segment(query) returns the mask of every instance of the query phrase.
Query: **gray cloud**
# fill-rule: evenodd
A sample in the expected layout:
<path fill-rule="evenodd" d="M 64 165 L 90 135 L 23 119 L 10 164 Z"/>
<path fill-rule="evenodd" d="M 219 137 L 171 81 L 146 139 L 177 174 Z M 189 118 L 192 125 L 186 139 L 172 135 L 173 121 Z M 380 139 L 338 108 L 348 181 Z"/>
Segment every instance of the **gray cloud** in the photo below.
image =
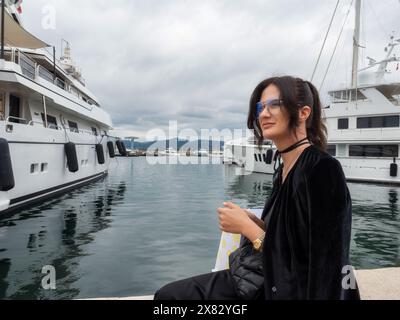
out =
<path fill-rule="evenodd" d="M 78 65 L 82 68 L 89 88 L 101 101 L 104 108 L 111 113 L 116 128 L 125 129 L 143 137 L 151 128 L 166 128 L 170 120 L 177 120 L 181 128 L 192 128 L 196 130 L 203 128 L 245 128 L 249 97 L 256 84 L 265 77 L 274 74 L 292 74 L 306 78 L 310 77 L 336 1 L 298 0 L 269 1 L 263 0 L 207 0 L 203 1 L 187 0 L 166 1 L 154 0 L 92 0 L 88 1 L 68 0 L 37 0 L 24 2 L 25 26 L 34 33 L 50 43 L 60 46 L 61 39 L 67 39 L 72 45 L 73 55 Z M 366 31 L 368 48 L 364 54 L 379 58 L 383 56 L 383 47 L 386 43 L 385 33 L 399 30 L 397 15 L 400 5 L 397 0 L 374 1 L 365 0 L 367 25 Z M 349 79 L 353 20 L 349 20 L 324 90 L 331 88 Z M 349 1 L 342 1 L 315 83 L 320 83 L 343 20 Z M 41 28 L 42 10 L 45 5 L 55 6 L 57 27 L 54 31 Z"/>

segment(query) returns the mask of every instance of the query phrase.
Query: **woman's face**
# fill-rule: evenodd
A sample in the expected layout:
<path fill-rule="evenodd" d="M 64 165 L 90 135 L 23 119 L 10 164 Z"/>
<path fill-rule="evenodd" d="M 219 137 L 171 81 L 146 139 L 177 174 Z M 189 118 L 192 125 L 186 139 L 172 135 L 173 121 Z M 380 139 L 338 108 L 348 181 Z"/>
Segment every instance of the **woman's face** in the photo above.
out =
<path fill-rule="evenodd" d="M 274 106 L 272 102 L 281 101 L 280 92 L 277 86 L 272 84 L 266 88 L 263 93 L 260 102 L 265 103 L 269 106 L 265 107 L 260 116 L 259 120 L 264 139 L 272 140 L 273 141 L 277 141 L 288 135 L 289 119 L 282 104 L 281 103 L 281 107 Z"/>

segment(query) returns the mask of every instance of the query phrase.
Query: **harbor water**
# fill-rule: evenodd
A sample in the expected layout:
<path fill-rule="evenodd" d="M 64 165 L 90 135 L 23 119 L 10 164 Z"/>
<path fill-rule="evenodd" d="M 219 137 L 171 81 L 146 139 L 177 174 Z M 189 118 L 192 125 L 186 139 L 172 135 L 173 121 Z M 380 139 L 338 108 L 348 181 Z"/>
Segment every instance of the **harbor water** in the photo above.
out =
<path fill-rule="evenodd" d="M 168 282 L 210 272 L 214 266 L 220 238 L 216 209 L 227 199 L 244 207 L 261 208 L 272 190 L 272 177 L 264 174 L 237 176 L 234 168 L 221 165 L 150 165 L 145 158 L 118 158 L 113 161 L 108 177 L 103 180 L 9 216 L 0 218 L 0 299 L 76 299 L 149 295 Z M 348 183 L 353 201 L 353 230 L 351 256 L 353 265 L 358 269 L 371 269 L 391 267 L 400 267 L 400 187 L 366 184 Z M 45 290 L 42 286 L 42 279 L 47 275 L 41 271 L 44 266 L 53 266 L 56 272 L 56 290 Z"/>

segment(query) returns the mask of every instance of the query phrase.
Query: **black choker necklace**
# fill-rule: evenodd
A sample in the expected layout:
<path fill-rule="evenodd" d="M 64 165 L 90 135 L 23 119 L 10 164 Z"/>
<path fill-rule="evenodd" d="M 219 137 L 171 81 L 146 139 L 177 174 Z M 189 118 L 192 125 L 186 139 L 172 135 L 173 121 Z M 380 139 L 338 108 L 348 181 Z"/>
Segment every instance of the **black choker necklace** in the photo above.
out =
<path fill-rule="evenodd" d="M 290 152 L 298 148 L 303 145 L 308 144 L 309 144 L 308 138 L 302 139 L 304 140 L 299 141 L 293 145 L 286 149 L 282 151 L 279 151 L 278 149 L 277 153 L 281 154 L 285 154 Z"/>
<path fill-rule="evenodd" d="M 274 169 L 275 171 L 277 170 L 276 166 L 278 162 L 279 162 L 279 165 L 281 165 L 281 155 L 284 154 L 288 153 L 300 147 L 301 146 L 308 144 L 310 144 L 309 140 L 310 139 L 306 138 L 300 141 L 299 141 L 293 145 L 286 149 L 282 151 L 279 151 L 279 150 L 276 152 L 274 161 L 275 161 Z M 279 161 L 278 160 L 279 158 Z"/>

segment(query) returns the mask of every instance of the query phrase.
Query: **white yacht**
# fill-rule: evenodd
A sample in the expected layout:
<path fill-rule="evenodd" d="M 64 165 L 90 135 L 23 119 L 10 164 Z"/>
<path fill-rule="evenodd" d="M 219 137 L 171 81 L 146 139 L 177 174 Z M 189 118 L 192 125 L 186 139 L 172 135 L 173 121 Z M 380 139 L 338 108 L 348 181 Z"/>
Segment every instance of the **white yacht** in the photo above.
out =
<path fill-rule="evenodd" d="M 199 149 L 201 150 L 197 150 L 194 152 L 194 156 L 201 157 L 209 157 L 209 155 L 210 155 L 208 151 L 204 149 Z"/>
<path fill-rule="evenodd" d="M 55 50 L 49 53 L 47 44 L 25 30 L 21 24 L 20 17 L 10 2 L 4 0 L 4 28 L 1 28 L 0 85 L 0 214 L 40 201 L 48 197 L 66 193 L 70 189 L 95 181 L 107 175 L 110 161 L 115 155 L 115 141 L 107 135 L 112 126 L 110 115 L 102 109 L 99 102 L 86 86 L 80 70 L 73 63 L 69 44 L 66 43 L 63 55 L 59 61 L 55 56 Z M 122 142 L 118 141 L 117 147 L 124 153 Z"/>
<path fill-rule="evenodd" d="M 331 103 L 324 110 L 328 131 L 328 152 L 334 156 L 341 162 L 346 178 L 350 181 L 357 181 L 379 183 L 400 184 L 400 175 L 398 170 L 400 139 L 400 83 L 392 83 L 385 80 L 388 64 L 400 61 L 393 52 L 400 43 L 400 39 L 396 39 L 392 36 L 389 43 L 385 49 L 385 56 L 380 62 L 368 57 L 370 62 L 367 68 L 359 69 L 359 61 L 361 6 L 361 0 L 356 0 L 356 19 L 354 35 L 353 54 L 352 81 L 350 86 L 336 89 L 329 92 Z M 250 141 L 239 140 L 229 142 L 225 148 L 225 160 L 227 164 L 233 163 L 243 167 L 248 171 L 272 174 L 274 170 L 274 156 L 277 150 L 273 145 L 267 142 L 260 150 L 251 138 Z"/>
<path fill-rule="evenodd" d="M 175 149 L 171 148 L 167 148 L 166 150 L 162 151 L 159 152 L 160 157 L 161 156 L 165 156 L 170 157 L 168 156 L 174 157 L 172 156 L 177 156 L 179 155 L 177 151 Z"/>
<path fill-rule="evenodd" d="M 225 144 L 224 148 L 223 163 L 226 165 L 234 165 L 244 169 L 247 172 L 254 172 L 259 173 L 274 174 L 275 157 L 277 149 L 270 141 L 264 141 L 263 145 L 259 147 L 254 137 L 246 138 L 229 141 Z"/>

